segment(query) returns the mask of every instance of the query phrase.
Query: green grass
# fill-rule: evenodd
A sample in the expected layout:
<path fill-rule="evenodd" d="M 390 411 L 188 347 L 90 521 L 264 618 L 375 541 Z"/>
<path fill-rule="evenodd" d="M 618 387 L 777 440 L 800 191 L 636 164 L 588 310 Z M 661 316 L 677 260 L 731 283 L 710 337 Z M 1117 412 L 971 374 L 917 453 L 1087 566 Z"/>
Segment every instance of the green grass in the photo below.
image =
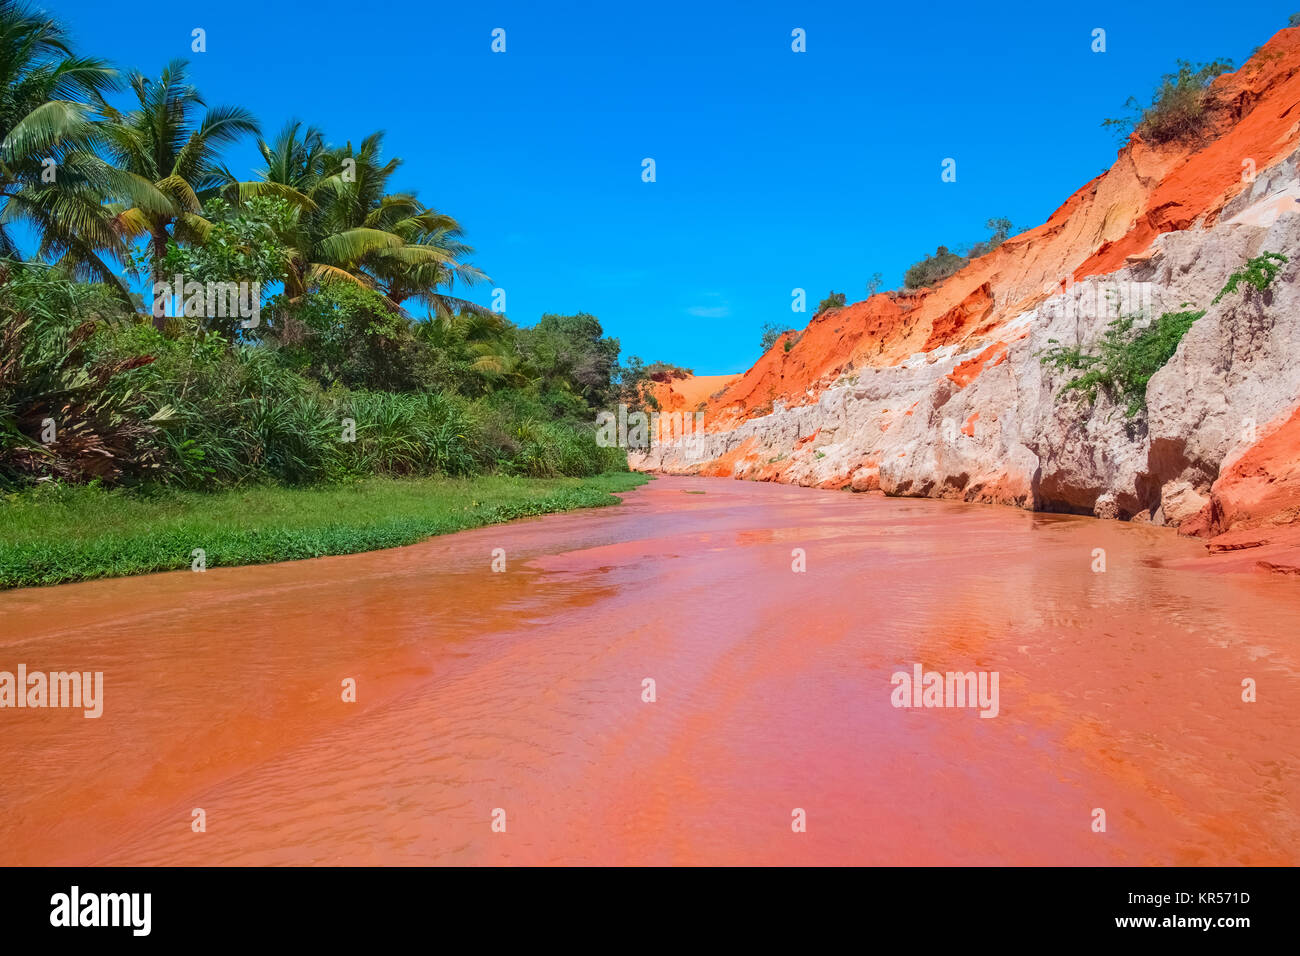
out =
<path fill-rule="evenodd" d="M 618 503 L 610 492 L 630 490 L 650 480 L 640 473 L 609 473 L 593 477 L 533 479 L 499 476 L 467 478 L 381 479 L 306 488 L 254 486 L 214 493 L 167 491 L 146 494 L 92 487 L 56 486 L 0 497 L 0 589 L 190 568 L 194 549 L 203 548 L 208 568 L 256 564 L 355 553 L 411 544 L 435 535 L 536 515 Z"/>

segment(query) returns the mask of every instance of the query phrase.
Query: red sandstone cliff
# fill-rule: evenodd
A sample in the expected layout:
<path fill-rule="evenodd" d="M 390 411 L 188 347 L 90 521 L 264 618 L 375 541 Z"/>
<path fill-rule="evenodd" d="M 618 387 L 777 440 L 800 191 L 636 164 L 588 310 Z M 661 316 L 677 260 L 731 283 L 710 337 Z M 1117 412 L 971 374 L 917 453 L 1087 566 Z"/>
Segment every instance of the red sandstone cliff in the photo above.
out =
<path fill-rule="evenodd" d="M 1162 304 L 1192 301 L 1208 308 L 1211 293 L 1245 258 L 1295 242 L 1300 260 L 1300 186 L 1295 154 L 1300 147 L 1300 28 L 1280 31 L 1240 70 L 1214 81 L 1217 109 L 1211 134 L 1199 144 L 1156 147 L 1132 137 L 1110 170 L 1083 186 L 1041 225 L 1014 237 L 934 288 L 882 294 L 814 317 L 786 351 L 784 338 L 724 389 L 675 381 L 670 403 L 683 408 L 708 391 L 706 428 L 711 437 L 697 456 L 663 449 L 633 463 L 644 468 L 987 501 L 1180 525 L 1185 533 L 1218 535 L 1251 525 L 1276 529 L 1296 519 L 1295 463 L 1300 357 L 1284 366 L 1282 331 L 1240 355 L 1244 329 L 1260 330 L 1251 310 L 1264 310 L 1267 328 L 1285 330 L 1290 299 L 1252 304 L 1249 298 L 1212 308 L 1180 349 L 1181 381 L 1195 382 L 1195 393 L 1183 396 L 1173 374 L 1153 376 L 1149 432 L 1127 438 L 1097 416 L 1077 430 L 1049 408 L 1060 383 L 1049 381 L 1036 359 L 1048 334 L 1098 335 L 1097 325 L 1054 323 L 1044 316 L 1091 276 L 1153 283 Z M 1259 448 L 1242 448 L 1227 421 L 1238 414 L 1260 425 Z M 1253 389 L 1231 377 L 1197 373 L 1235 357 L 1228 365 L 1259 377 Z M 1292 262 L 1280 280 L 1289 287 L 1297 263 Z M 1247 160 L 1258 173 L 1254 181 L 1243 175 Z"/>

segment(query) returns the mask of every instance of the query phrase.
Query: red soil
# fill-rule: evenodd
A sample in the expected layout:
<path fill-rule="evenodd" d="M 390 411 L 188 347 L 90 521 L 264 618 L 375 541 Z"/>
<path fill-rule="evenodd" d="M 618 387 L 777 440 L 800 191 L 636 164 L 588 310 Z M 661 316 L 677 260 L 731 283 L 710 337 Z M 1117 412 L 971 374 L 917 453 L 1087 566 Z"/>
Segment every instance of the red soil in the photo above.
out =
<path fill-rule="evenodd" d="M 1232 555 L 1222 565 L 1247 563 L 1267 570 L 1300 573 L 1300 459 L 1300 408 L 1278 427 L 1249 449 L 1231 465 L 1223 470 L 1211 489 L 1211 499 L 1201 512 L 1181 525 L 1179 533 L 1209 538 L 1207 548 L 1216 555 Z"/>

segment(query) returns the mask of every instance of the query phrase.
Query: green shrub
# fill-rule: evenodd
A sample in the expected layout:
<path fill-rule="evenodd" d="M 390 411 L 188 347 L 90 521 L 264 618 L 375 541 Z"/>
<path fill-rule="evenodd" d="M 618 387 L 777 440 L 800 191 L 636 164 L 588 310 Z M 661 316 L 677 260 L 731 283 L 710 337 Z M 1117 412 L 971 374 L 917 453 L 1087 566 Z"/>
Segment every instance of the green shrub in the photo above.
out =
<path fill-rule="evenodd" d="M 814 314 L 814 317 L 828 310 L 839 309 L 843 308 L 846 304 L 846 294 L 832 291 L 819 304 Z"/>
<path fill-rule="evenodd" d="M 307 293 L 298 301 L 290 303 L 280 296 L 268 303 L 269 321 L 260 338 L 278 352 L 281 363 L 327 387 L 337 383 L 352 389 L 410 391 L 447 384 L 435 370 L 435 355 L 419 341 L 413 322 L 388 304 L 379 293 L 350 283 L 334 282 Z"/>
<path fill-rule="evenodd" d="M 771 349 L 782 336 L 796 331 L 788 327 L 769 322 L 764 324 L 761 335 L 760 344 L 761 349 L 764 354 Z"/>
<path fill-rule="evenodd" d="M 958 271 L 968 263 L 969 259 L 951 252 L 946 246 L 940 245 L 934 254 L 924 258 L 907 269 L 904 275 L 904 285 L 907 290 L 934 286 Z"/>
<path fill-rule="evenodd" d="M 1099 351 L 1095 354 L 1086 353 L 1081 347 L 1063 347 L 1054 339 L 1048 341 L 1054 346 L 1044 353 L 1041 360 L 1058 371 L 1083 371 L 1063 387 L 1061 394 L 1074 393 L 1089 406 L 1095 404 L 1099 394 L 1105 394 L 1115 405 L 1123 407 L 1127 417 L 1132 418 L 1145 409 L 1147 386 L 1151 377 L 1167 363 L 1190 326 L 1205 314 L 1202 310 L 1165 313 L 1155 322 L 1135 333 L 1133 328 L 1139 316 L 1126 316 L 1111 321 L 1097 346 Z"/>
<path fill-rule="evenodd" d="M 115 292 L 104 286 L 75 282 L 55 268 L 0 262 L 0 484 L 10 485 L 51 478 L 80 482 L 101 479 L 110 483 L 149 476 L 158 465 L 161 451 L 157 444 L 160 425 L 170 412 L 165 406 L 150 407 L 138 394 L 120 386 L 133 369 L 149 358 L 105 358 L 95 355 L 92 344 L 98 325 L 125 314 L 125 307 Z"/>
<path fill-rule="evenodd" d="M 1177 70 L 1162 77 L 1149 106 L 1143 108 L 1135 97 L 1130 97 L 1125 106 L 1134 114 L 1127 118 L 1107 118 L 1101 125 L 1117 131 L 1122 139 L 1134 130 L 1145 140 L 1156 143 L 1197 140 L 1205 133 L 1217 104 L 1211 85 L 1216 77 L 1233 69 L 1232 60 L 1219 59 L 1209 63 L 1197 64 L 1179 59 Z"/>
<path fill-rule="evenodd" d="M 1244 282 L 1261 292 L 1267 289 L 1281 269 L 1282 265 L 1290 260 L 1285 255 L 1266 251 L 1259 256 L 1248 260 L 1244 268 L 1233 273 L 1223 288 L 1215 297 L 1212 304 L 1216 304 L 1227 295 L 1236 293 L 1240 283 Z"/>
<path fill-rule="evenodd" d="M 594 426 L 582 427 L 566 423 L 525 420 L 516 425 L 514 436 L 518 449 L 503 469 L 508 473 L 539 478 L 562 476 L 585 477 L 613 470 L 626 470 L 626 454 L 622 448 L 601 448 L 596 442 Z"/>
<path fill-rule="evenodd" d="M 481 469 L 476 455 L 477 437 L 463 400 L 434 393 L 406 394 L 355 392 L 345 398 L 336 412 L 332 426 L 336 434 L 342 427 L 342 419 L 349 418 L 355 422 L 355 441 L 344 442 L 333 436 L 347 473 L 355 476 L 438 474 L 453 476 L 469 475 Z"/>

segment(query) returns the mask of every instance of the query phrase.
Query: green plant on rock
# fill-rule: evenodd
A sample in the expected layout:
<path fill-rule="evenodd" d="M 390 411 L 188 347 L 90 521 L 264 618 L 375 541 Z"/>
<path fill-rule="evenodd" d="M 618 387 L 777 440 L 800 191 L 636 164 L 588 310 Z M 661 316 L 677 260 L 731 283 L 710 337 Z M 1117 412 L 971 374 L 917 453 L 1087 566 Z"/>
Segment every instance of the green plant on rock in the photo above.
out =
<path fill-rule="evenodd" d="M 1214 299 L 1212 304 L 1216 304 L 1226 296 L 1235 293 L 1243 281 L 1260 292 L 1265 291 L 1280 271 L 1283 264 L 1290 260 L 1283 254 L 1266 251 L 1259 256 L 1248 260 L 1244 267 L 1231 275 L 1223 288 Z"/>
<path fill-rule="evenodd" d="M 1059 371 L 1082 371 L 1062 388 L 1061 395 L 1072 394 L 1091 407 L 1102 393 L 1123 410 L 1128 418 L 1133 418 L 1145 409 L 1147 386 L 1152 376 L 1167 364 L 1190 327 L 1205 314 L 1203 309 L 1162 314 L 1154 323 L 1133 332 L 1141 316 L 1126 316 L 1111 321 L 1099 342 L 1095 354 L 1085 351 L 1082 346 L 1065 347 L 1053 339 L 1048 342 L 1054 346 L 1041 355 L 1042 363 Z"/>

